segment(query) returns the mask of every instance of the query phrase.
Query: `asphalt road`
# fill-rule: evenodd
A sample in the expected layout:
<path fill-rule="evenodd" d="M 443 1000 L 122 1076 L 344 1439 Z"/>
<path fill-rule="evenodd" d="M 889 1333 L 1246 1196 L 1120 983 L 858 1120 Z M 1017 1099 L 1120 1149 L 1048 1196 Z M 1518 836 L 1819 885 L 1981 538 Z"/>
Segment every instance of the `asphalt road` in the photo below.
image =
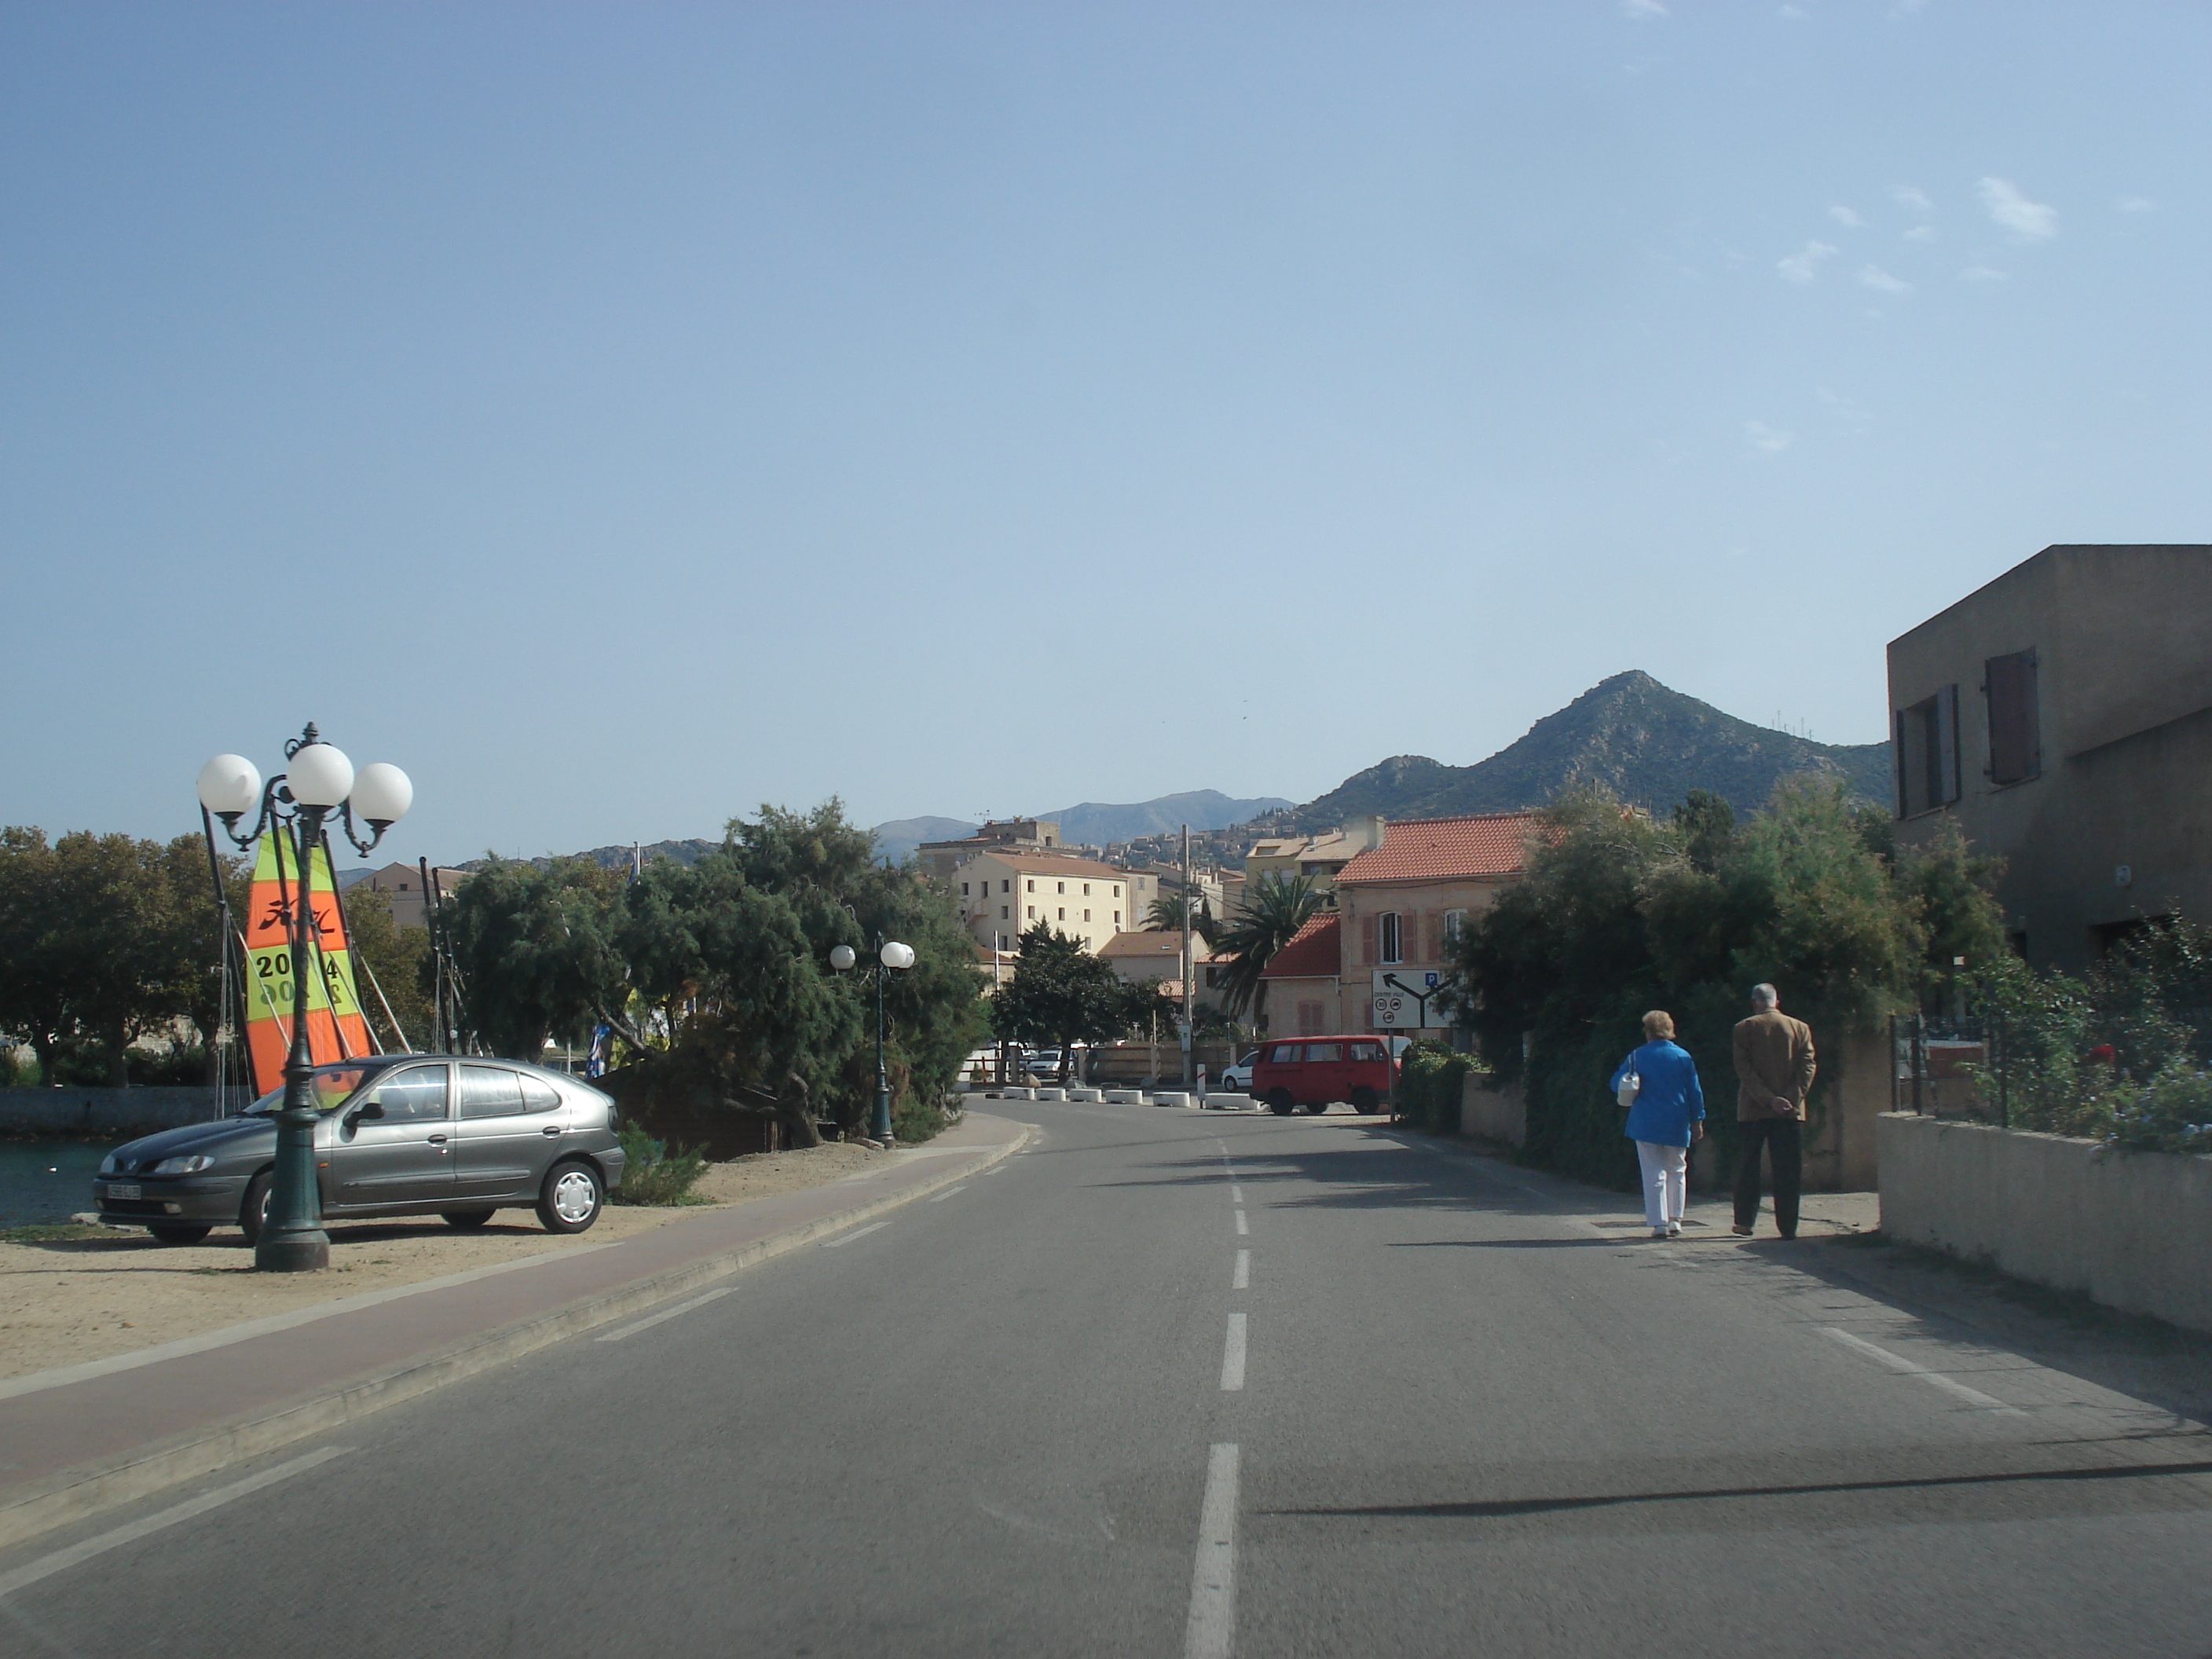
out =
<path fill-rule="evenodd" d="M 28 1655 L 656 1656 L 1674 1656 L 2212 1655 L 2212 1443 L 2188 1420 L 1854 1287 L 1814 1246 L 1644 1239 L 1639 1217 L 1577 1188 L 1418 1145 L 1368 1120 L 1262 1117 L 1046 1103 L 1000 1108 L 1042 1126 L 1038 1143 L 967 1185 L 743 1274 L 708 1299 L 534 1357 L 308 1443 L 0 1556 L 0 1651 Z"/>

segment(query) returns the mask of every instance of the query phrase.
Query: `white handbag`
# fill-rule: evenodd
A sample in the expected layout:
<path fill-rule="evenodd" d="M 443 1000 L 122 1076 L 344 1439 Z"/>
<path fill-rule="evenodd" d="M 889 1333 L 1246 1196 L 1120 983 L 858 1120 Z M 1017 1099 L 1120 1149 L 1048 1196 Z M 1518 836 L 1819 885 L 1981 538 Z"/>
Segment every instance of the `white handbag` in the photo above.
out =
<path fill-rule="evenodd" d="M 1616 1090 L 1616 1103 L 1623 1109 L 1631 1109 L 1635 1104 L 1640 1087 L 1640 1075 L 1632 1070 L 1622 1079 Z"/>

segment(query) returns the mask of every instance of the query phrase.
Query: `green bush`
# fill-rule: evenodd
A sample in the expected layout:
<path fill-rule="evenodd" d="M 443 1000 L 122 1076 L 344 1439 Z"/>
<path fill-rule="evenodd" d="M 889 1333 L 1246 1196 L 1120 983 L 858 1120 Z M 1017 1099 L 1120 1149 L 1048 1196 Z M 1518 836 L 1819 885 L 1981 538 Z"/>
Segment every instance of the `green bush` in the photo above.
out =
<path fill-rule="evenodd" d="M 1397 1115 L 1411 1126 L 1434 1133 L 1456 1133 L 1460 1128 L 1463 1083 L 1471 1064 L 1470 1057 L 1431 1042 L 1421 1041 L 1410 1046 L 1403 1057 L 1397 1088 Z"/>
<path fill-rule="evenodd" d="M 620 1204 L 640 1206 L 676 1206 L 712 1202 L 690 1190 L 707 1170 L 708 1161 L 702 1153 L 652 1139 L 641 1126 L 625 1122 L 618 1132 L 625 1159 L 623 1178 L 614 1196 Z"/>

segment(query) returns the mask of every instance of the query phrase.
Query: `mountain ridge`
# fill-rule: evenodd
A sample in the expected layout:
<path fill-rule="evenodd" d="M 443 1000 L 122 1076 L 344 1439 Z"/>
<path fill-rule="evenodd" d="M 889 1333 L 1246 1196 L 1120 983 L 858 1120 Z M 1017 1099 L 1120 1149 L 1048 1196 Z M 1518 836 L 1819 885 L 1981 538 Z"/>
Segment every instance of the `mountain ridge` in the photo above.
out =
<path fill-rule="evenodd" d="M 1522 737 L 1484 761 L 1456 768 L 1423 756 L 1394 756 L 1346 779 L 1334 789 L 1282 816 L 1282 827 L 1312 833 L 1372 812 L 1395 818 L 1446 817 L 1538 807 L 1578 787 L 1601 785 L 1628 801 L 1663 811 L 1695 787 L 1721 794 L 1741 815 L 1762 805 L 1780 778 L 1808 770 L 1838 775 L 1859 794 L 1886 801 L 1893 792 L 1890 744 L 1833 745 L 1755 725 L 1665 685 L 1642 670 L 1630 670 L 1605 679 L 1561 709 L 1536 721 Z"/>

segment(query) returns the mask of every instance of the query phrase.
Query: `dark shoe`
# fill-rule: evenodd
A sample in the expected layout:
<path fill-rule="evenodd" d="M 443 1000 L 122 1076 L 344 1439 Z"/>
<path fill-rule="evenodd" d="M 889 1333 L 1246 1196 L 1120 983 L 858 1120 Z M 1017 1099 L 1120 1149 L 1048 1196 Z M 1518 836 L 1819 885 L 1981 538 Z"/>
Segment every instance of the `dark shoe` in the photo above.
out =
<path fill-rule="evenodd" d="M 1754 1230 L 1750 1226 L 1738 1224 L 1732 1226 L 1732 1231 L 1735 1236 L 1741 1237 L 1750 1237 Z"/>

